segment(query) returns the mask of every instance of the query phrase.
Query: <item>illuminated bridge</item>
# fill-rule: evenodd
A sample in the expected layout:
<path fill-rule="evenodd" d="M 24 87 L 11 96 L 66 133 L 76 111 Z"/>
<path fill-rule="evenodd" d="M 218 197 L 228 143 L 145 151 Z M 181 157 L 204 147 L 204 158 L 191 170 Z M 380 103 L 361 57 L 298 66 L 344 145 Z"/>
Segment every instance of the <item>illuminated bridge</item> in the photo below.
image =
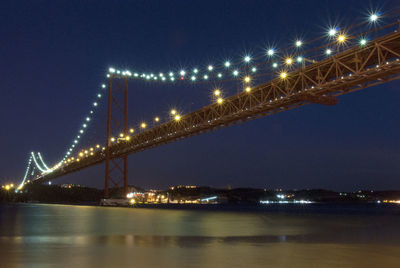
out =
<path fill-rule="evenodd" d="M 121 185 L 127 190 L 127 155 L 210 131 L 296 108 L 311 103 L 326 105 L 333 105 L 337 103 L 337 96 L 391 81 L 400 78 L 400 42 L 399 21 L 392 12 L 385 15 L 372 14 L 368 21 L 343 29 L 334 27 L 327 30 L 327 35 L 308 42 L 296 40 L 293 46 L 284 49 L 268 48 L 262 57 L 253 57 L 249 55 L 237 62 L 226 61 L 218 66 L 209 65 L 198 69 L 182 70 L 157 74 L 125 71 L 110 68 L 107 74 L 107 83 L 101 87 L 108 92 L 107 139 L 104 145 L 94 145 L 88 149 L 76 148 L 79 140 L 86 130 L 91 117 L 87 117 L 78 135 L 62 160 L 50 168 L 45 163 L 40 154 L 31 153 L 25 176 L 20 187 L 27 183 L 51 181 L 61 176 L 95 165 L 105 162 L 105 194 L 107 198 L 110 183 L 114 187 Z M 169 119 L 164 122 L 158 117 L 154 118 L 154 122 L 151 126 L 142 121 L 139 125 L 139 132 L 128 127 L 128 85 L 136 80 L 143 80 L 149 83 L 171 83 L 178 87 L 183 87 L 187 84 L 203 84 L 215 80 L 231 86 L 239 84 L 242 89 L 240 93 L 225 97 L 222 89 L 214 89 L 212 104 L 186 114 L 171 109 Z M 122 181 L 114 180 L 113 171 L 122 175 Z M 379 25 L 379 20 L 385 16 L 386 25 Z M 115 109 L 120 109 L 120 118 L 116 114 Z M 306 50 L 301 47 L 306 45 L 313 48 Z M 119 93 L 122 100 L 116 98 Z M 99 104 L 96 100 L 94 107 Z"/>

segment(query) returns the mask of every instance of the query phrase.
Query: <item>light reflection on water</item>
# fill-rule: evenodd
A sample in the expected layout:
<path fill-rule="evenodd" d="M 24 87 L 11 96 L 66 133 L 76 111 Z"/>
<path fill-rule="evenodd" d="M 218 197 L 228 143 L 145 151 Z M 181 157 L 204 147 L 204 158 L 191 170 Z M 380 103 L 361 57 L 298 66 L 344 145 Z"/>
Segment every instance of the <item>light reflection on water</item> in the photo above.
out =
<path fill-rule="evenodd" d="M 74 265 L 81 267 L 127 266 L 144 267 L 311 267 L 400 267 L 400 210 L 392 209 L 384 213 L 376 213 L 376 209 L 367 209 L 360 213 L 282 213 L 267 211 L 249 212 L 110 208 L 78 206 L 25 204 L 16 205 L 0 205 L 0 253 L 1 267 L 29 266 L 38 267 L 70 267 Z"/>

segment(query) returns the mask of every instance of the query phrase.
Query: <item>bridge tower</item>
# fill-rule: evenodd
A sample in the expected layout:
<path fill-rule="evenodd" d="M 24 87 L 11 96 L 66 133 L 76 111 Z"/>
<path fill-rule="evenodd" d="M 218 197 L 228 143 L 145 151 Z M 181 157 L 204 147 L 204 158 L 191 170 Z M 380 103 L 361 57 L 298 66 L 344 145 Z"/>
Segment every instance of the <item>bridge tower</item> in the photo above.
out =
<path fill-rule="evenodd" d="M 128 155 L 118 158 L 114 158 L 112 155 L 112 143 L 118 142 L 128 136 L 128 77 L 115 74 L 110 74 L 108 88 L 108 100 L 107 123 L 107 136 L 105 152 L 105 184 L 104 197 L 109 199 L 109 193 L 110 183 L 112 183 L 112 187 L 120 188 L 123 184 L 123 193 L 125 197 L 128 190 Z M 111 136 L 114 134 L 118 136 L 115 137 Z"/>

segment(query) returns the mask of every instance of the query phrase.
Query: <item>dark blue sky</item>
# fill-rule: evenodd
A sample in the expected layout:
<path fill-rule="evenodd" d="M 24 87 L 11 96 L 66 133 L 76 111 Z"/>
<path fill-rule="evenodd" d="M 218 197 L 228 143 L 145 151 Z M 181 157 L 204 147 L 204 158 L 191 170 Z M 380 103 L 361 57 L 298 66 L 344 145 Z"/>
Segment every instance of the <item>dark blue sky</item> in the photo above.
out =
<path fill-rule="evenodd" d="M 237 58 L 249 52 L 258 51 L 271 43 L 286 45 L 299 36 L 312 38 L 322 35 L 330 23 L 338 22 L 342 25 L 349 25 L 362 20 L 371 9 L 390 10 L 396 6 L 396 1 L 323 1 L 112 1 L 4 1 L 0 2 L 0 110 L 1 122 L 0 183 L 19 180 L 23 175 L 30 150 L 40 151 L 49 164 L 59 161 L 75 136 L 97 93 L 109 66 L 154 71 L 206 65 L 210 62 L 220 62 L 228 58 Z M 329 188 L 337 190 L 352 190 L 361 188 L 400 189 L 400 164 L 399 122 L 400 82 L 396 81 L 341 97 L 338 105 L 331 107 L 312 105 L 188 139 L 130 156 L 129 182 L 140 186 L 160 188 L 178 184 L 188 184 L 237 187 L 242 186 L 273 188 Z M 171 107 L 177 107 L 185 113 L 208 103 L 212 86 L 157 86 L 140 83 L 130 83 L 130 123 L 135 126 L 142 120 L 151 120 L 154 115 L 165 116 Z M 103 187 L 105 166 L 101 165 L 58 179 L 60 183 L 71 182 Z M 105 130 L 105 105 L 102 101 L 99 112 L 82 144 L 87 145 L 102 142 Z M 237 89 L 225 89 L 231 93 Z"/>

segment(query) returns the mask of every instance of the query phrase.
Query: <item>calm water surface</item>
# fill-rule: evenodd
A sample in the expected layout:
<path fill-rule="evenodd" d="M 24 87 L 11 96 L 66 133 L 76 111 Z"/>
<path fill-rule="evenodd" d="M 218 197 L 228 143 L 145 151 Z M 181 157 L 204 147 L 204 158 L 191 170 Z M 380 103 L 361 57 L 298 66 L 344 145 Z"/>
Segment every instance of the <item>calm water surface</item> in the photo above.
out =
<path fill-rule="evenodd" d="M 240 211 L 204 210 L 139 209 L 37 204 L 0 204 L 0 267 L 202 267 L 377 267 L 400 267 L 400 206 L 381 206 L 377 205 L 344 207 L 310 206 L 291 209 L 265 209 L 248 212 Z"/>

